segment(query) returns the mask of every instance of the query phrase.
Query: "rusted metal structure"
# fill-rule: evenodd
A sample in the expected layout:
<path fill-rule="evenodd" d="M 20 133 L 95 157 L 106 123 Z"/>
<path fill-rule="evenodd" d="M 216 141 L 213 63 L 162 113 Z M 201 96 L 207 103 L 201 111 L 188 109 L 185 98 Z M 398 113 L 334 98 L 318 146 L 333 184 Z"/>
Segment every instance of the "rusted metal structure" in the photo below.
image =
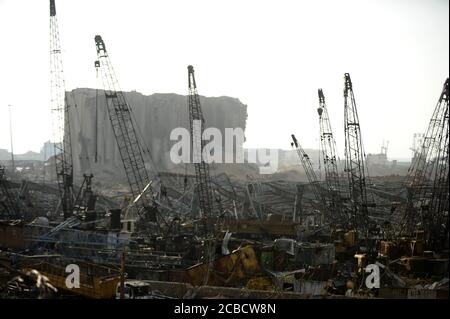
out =
<path fill-rule="evenodd" d="M 32 262 L 24 264 L 23 269 L 25 271 L 37 270 L 41 274 L 47 277 L 50 281 L 52 285 L 61 290 L 70 292 L 77 295 L 92 299 L 115 299 L 117 286 L 120 281 L 120 272 L 111 268 L 78 260 L 70 260 L 63 258 L 53 258 L 48 260 L 41 260 L 37 262 Z M 79 287 L 70 288 L 67 284 L 67 275 L 66 268 L 68 264 L 73 264 L 79 267 Z"/>
<path fill-rule="evenodd" d="M 403 234 L 407 233 L 412 234 L 420 228 L 425 232 L 425 239 L 432 245 L 440 243 L 446 238 L 448 239 L 448 231 L 449 163 L 449 80 L 447 77 L 439 98 L 432 115 L 419 152 L 415 161 L 413 161 L 406 178 L 406 185 L 408 188 L 408 196 L 406 209 L 401 230 Z"/>

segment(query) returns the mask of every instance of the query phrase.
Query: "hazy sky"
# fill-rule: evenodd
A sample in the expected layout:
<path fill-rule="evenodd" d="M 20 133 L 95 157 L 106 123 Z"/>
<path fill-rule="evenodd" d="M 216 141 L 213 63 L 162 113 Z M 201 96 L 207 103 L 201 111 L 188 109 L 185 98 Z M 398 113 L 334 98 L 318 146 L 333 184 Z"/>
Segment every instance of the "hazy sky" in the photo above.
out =
<path fill-rule="evenodd" d="M 345 72 L 351 73 L 366 153 L 379 152 L 383 139 L 390 140 L 388 155 L 392 158 L 409 158 L 414 132 L 424 132 L 449 70 L 449 2 L 444 0 L 302 1 L 264 0 L 188 0 L 88 0 L 66 1 L 56 0 L 67 89 L 97 86 L 94 64 L 96 57 L 94 38 L 96 34 L 102 35 L 123 90 L 136 90 L 144 94 L 161 93 L 187 94 L 187 64 L 194 65 L 200 94 L 208 96 L 233 96 L 248 105 L 247 138 L 246 147 L 266 147 L 290 149 L 290 134 L 295 133 L 304 148 L 318 148 L 317 88 L 323 88 L 341 156 L 344 145 L 343 122 L 343 76 Z M 49 99 L 49 0 L 0 0 L 0 148 L 9 148 L 8 103 L 13 106 L 14 150 L 19 153 L 29 150 L 38 151 L 43 142 L 51 137 Z"/>

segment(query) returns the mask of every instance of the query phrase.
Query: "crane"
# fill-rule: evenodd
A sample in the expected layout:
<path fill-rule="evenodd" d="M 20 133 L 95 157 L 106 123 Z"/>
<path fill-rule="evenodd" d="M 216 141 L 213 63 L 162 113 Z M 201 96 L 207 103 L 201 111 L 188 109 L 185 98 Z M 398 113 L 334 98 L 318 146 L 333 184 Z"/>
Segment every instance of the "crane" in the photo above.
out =
<path fill-rule="evenodd" d="M 125 172 L 133 199 L 142 206 L 152 219 L 152 221 L 156 221 L 156 213 L 150 206 L 149 201 L 143 192 L 149 190 L 154 195 L 151 186 L 151 181 L 145 165 L 142 146 L 139 140 L 136 128 L 132 118 L 132 111 L 126 99 L 124 94 L 121 90 L 108 54 L 105 43 L 100 35 L 95 35 L 95 41 L 98 60 L 94 62 L 96 67 L 100 71 L 103 83 L 107 109 Z"/>
<path fill-rule="evenodd" d="M 71 136 L 69 118 L 69 106 L 66 99 L 65 90 L 65 85 L 61 52 L 60 39 L 56 11 L 55 0 L 50 0 L 50 68 L 51 106 L 55 153 L 55 162 L 58 187 L 64 219 L 69 218 L 73 213 L 74 201 L 73 178 L 72 148 L 71 143 Z"/>
<path fill-rule="evenodd" d="M 193 151 L 193 159 L 195 171 L 196 187 L 200 211 L 200 216 L 203 220 L 203 232 L 206 239 L 205 244 L 204 257 L 208 264 L 202 284 L 206 285 L 212 271 L 213 260 L 215 259 L 216 239 L 214 231 L 215 226 L 212 222 L 212 217 L 219 217 L 214 215 L 214 194 L 212 189 L 208 163 L 205 162 L 203 155 L 204 142 L 202 138 L 205 125 L 205 120 L 203 115 L 197 88 L 193 65 L 188 65 L 188 104 L 192 151 Z M 220 201 L 218 203 L 220 208 Z"/>
<path fill-rule="evenodd" d="M 192 148 L 194 156 L 194 165 L 200 211 L 201 217 L 212 217 L 214 208 L 213 193 L 211 186 L 211 181 L 209 171 L 209 165 L 204 160 L 202 153 L 204 143 L 202 136 L 204 129 L 205 123 L 196 84 L 193 65 L 188 65 L 188 84 L 189 92 L 188 97 L 189 115 L 192 143 Z M 195 159 L 195 154 L 199 155 L 200 158 Z"/>
<path fill-rule="evenodd" d="M 330 207 L 340 218 L 344 217 L 343 214 L 342 200 L 341 187 L 339 178 L 338 161 L 336 154 L 336 142 L 333 134 L 323 91 L 322 89 L 318 89 L 319 107 L 317 110 L 319 116 L 320 136 L 322 154 L 322 158 L 324 166 L 326 184 L 329 196 L 330 203 Z"/>
<path fill-rule="evenodd" d="M 417 230 L 417 224 L 421 224 L 424 231 L 426 241 L 432 245 L 438 242 L 442 242 L 442 235 L 444 231 L 448 237 L 448 208 L 449 186 L 448 176 L 449 174 L 449 151 L 448 147 L 449 139 L 449 79 L 447 78 L 445 82 L 437 104 L 435 107 L 426 132 L 423 137 L 420 151 L 417 152 L 416 159 L 412 162 L 405 181 L 408 191 L 407 204 L 403 221 L 402 230 L 411 233 Z"/>
<path fill-rule="evenodd" d="M 308 155 L 301 146 L 294 134 L 290 134 L 293 141 L 290 145 L 295 146 L 299 158 L 307 176 L 309 182 L 312 186 L 312 189 L 314 196 L 318 203 L 325 206 L 326 201 L 326 197 L 322 189 L 319 184 L 319 181 L 316 174 L 314 170 L 310 159 Z"/>
<path fill-rule="evenodd" d="M 369 204 L 366 186 L 366 181 L 368 181 L 368 172 L 365 163 L 365 156 L 362 139 L 358 114 L 351 79 L 349 73 L 345 73 L 344 78 L 345 82 L 344 89 L 344 120 L 345 142 L 345 170 L 347 173 L 349 184 L 349 192 L 353 216 L 354 227 L 364 233 L 369 230 L 369 220 L 368 205 L 373 206 L 373 199 Z"/>

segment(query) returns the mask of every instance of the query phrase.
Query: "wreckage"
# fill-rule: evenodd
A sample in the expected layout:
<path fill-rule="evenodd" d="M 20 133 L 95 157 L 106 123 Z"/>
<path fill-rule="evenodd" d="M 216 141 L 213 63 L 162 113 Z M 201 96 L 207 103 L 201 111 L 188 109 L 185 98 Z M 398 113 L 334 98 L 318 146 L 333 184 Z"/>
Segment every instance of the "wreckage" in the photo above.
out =
<path fill-rule="evenodd" d="M 104 91 L 99 90 L 110 118 L 103 124 L 111 126 L 127 184 L 96 182 L 92 173 L 74 176 L 70 124 L 70 103 L 77 103 L 64 89 L 55 1 L 50 0 L 50 18 L 52 34 L 52 107 L 58 131 L 55 155 L 46 164 L 54 169 L 54 179 L 45 183 L 34 180 L 25 172 L 9 171 L 0 166 L 0 295 L 5 298 L 140 298 L 145 299 L 182 298 L 448 298 L 448 121 L 449 95 L 447 78 L 421 147 L 417 153 L 405 181 L 394 181 L 381 177 L 369 177 L 352 81 L 348 72 L 344 76 L 345 145 L 345 169 L 340 169 L 323 90 L 319 90 L 319 118 L 323 165 L 325 169 L 324 179 L 319 178 L 308 155 L 295 135 L 290 136 L 308 181 L 294 181 L 255 174 L 240 176 L 224 173 L 216 174 L 213 166 L 202 159 L 177 170 L 161 170 L 153 164 L 146 144 L 141 135 L 126 94 L 120 90 L 103 38 L 99 34 L 94 38 L 98 61 L 94 64 L 104 83 Z M 193 68 L 190 64 L 188 68 L 188 94 L 186 106 L 192 136 L 201 135 L 206 125 Z M 368 275 L 375 278 L 373 284 L 367 284 Z M 200 144 L 193 147 L 205 148 L 200 138 Z"/>

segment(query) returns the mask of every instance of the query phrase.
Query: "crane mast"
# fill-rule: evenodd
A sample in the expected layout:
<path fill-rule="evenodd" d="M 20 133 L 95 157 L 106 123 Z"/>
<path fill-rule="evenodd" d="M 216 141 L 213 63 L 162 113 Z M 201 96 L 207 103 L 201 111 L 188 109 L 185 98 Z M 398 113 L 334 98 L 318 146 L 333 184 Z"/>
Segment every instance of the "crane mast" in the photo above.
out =
<path fill-rule="evenodd" d="M 103 83 L 107 109 L 125 172 L 133 198 L 137 198 L 150 182 L 149 176 L 145 166 L 142 148 L 139 142 L 136 129 L 132 119 L 131 109 L 125 98 L 125 94 L 121 91 L 110 60 L 104 41 L 100 35 L 95 35 L 95 41 L 98 59 L 95 64 L 100 71 Z M 145 196 L 140 196 L 141 199 L 145 202 Z"/>
<path fill-rule="evenodd" d="M 204 146 L 204 142 L 202 139 L 202 135 L 204 130 L 205 122 L 202 111 L 196 84 L 193 65 L 188 65 L 188 84 L 189 92 L 188 96 L 189 116 L 191 132 L 192 146 L 194 157 L 194 165 L 200 211 L 201 217 L 212 217 L 214 207 L 210 176 L 209 171 L 209 165 L 203 160 L 202 151 Z M 196 159 L 195 160 L 196 155 L 201 157 Z"/>
<path fill-rule="evenodd" d="M 368 179 L 367 167 L 365 165 L 365 155 L 362 140 L 359 120 L 351 80 L 349 73 L 345 73 L 344 102 L 345 159 L 346 157 L 345 168 L 349 182 L 349 191 L 351 204 L 352 208 L 354 227 L 364 232 L 368 230 L 368 198 L 366 186 L 366 179 Z"/>
<path fill-rule="evenodd" d="M 322 153 L 322 158 L 324 166 L 326 184 L 329 195 L 331 209 L 340 216 L 342 215 L 342 207 L 341 203 L 342 199 L 341 192 L 341 188 L 339 179 L 338 160 L 336 153 L 336 144 L 332 130 L 324 95 L 322 89 L 318 89 L 319 107 L 317 110 L 319 117 L 320 133 L 320 137 Z"/>
<path fill-rule="evenodd" d="M 449 169 L 449 151 L 448 147 L 449 139 L 449 79 L 447 78 L 445 82 L 437 104 L 434 110 L 426 132 L 423 138 L 420 152 L 417 153 L 417 158 L 413 162 L 406 178 L 406 185 L 408 189 L 407 207 L 404 218 L 403 231 L 413 232 L 417 230 L 417 224 L 421 223 L 425 232 L 426 240 L 431 243 L 439 241 L 439 237 L 444 230 L 448 234 L 448 225 Z"/>
<path fill-rule="evenodd" d="M 69 118 L 69 106 L 66 99 L 65 90 L 65 85 L 62 60 L 60 40 L 55 2 L 54 0 L 50 0 L 50 68 L 51 106 L 55 153 L 55 162 L 58 187 L 63 214 L 65 219 L 69 218 L 73 213 L 74 200 L 73 181 L 73 170 L 72 155 L 71 136 Z"/>
<path fill-rule="evenodd" d="M 131 109 L 127 102 L 123 93 L 120 88 L 107 52 L 105 43 L 100 35 L 95 35 L 95 43 L 97 50 L 97 58 L 96 65 L 100 70 L 105 90 L 106 105 L 119 151 L 131 191 L 133 198 L 136 198 L 149 183 L 150 179 L 146 169 L 142 150 L 132 118 Z"/>
<path fill-rule="evenodd" d="M 293 142 L 293 146 L 295 146 L 298 156 L 304 169 L 307 176 L 309 182 L 312 186 L 312 189 L 314 196 L 318 202 L 324 204 L 326 203 L 325 199 L 326 197 L 323 192 L 319 184 L 319 181 L 316 174 L 314 170 L 310 159 L 308 155 L 301 146 L 294 134 L 291 135 Z"/>

